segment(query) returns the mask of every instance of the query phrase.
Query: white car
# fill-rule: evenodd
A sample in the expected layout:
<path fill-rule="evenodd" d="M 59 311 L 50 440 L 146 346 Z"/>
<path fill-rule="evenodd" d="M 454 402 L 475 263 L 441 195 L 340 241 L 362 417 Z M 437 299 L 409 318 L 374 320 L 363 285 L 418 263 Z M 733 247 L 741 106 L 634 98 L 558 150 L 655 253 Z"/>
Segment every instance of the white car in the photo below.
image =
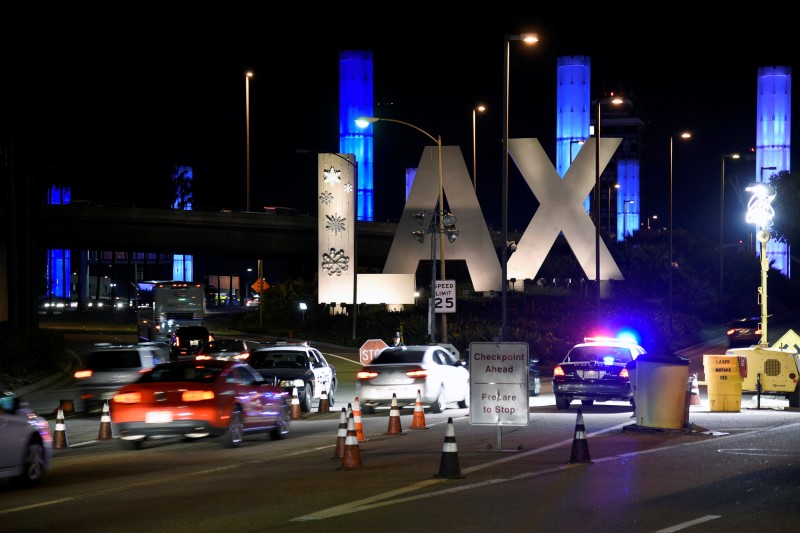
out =
<path fill-rule="evenodd" d="M 52 437 L 46 420 L 24 406 L 15 394 L 0 388 L 0 478 L 11 478 L 14 483 L 24 486 L 31 486 L 39 483 L 49 468 L 53 458 Z"/>
<path fill-rule="evenodd" d="M 413 345 L 386 348 L 369 364 L 364 367 L 356 374 L 357 382 L 357 391 L 362 412 L 371 414 L 378 406 L 390 406 L 395 395 L 399 407 L 416 405 L 418 394 L 423 405 L 429 406 L 431 412 L 439 413 L 445 410 L 449 404 L 456 403 L 459 408 L 468 408 L 470 401 L 470 374 L 465 362 L 461 360 L 453 353 L 441 345 Z"/>

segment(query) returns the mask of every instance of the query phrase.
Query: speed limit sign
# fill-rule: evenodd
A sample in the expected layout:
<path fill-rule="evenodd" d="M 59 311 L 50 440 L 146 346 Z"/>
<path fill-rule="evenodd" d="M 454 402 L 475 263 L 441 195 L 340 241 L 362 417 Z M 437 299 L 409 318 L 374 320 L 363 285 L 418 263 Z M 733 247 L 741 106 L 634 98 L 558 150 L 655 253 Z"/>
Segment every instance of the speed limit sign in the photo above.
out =
<path fill-rule="evenodd" d="M 454 280 L 436 280 L 435 299 L 435 313 L 456 313 L 456 284 Z"/>

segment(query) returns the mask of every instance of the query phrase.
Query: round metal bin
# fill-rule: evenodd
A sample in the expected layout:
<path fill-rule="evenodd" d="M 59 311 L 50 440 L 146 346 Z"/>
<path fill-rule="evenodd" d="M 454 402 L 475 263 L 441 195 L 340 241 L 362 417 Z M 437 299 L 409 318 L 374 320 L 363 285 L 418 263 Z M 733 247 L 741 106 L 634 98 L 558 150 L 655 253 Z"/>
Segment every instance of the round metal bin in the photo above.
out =
<path fill-rule="evenodd" d="M 668 429 L 679 429 L 683 427 L 685 409 L 689 359 L 674 355 L 663 355 L 643 354 L 636 359 L 635 389 L 636 415 L 636 422 L 638 426 Z"/>

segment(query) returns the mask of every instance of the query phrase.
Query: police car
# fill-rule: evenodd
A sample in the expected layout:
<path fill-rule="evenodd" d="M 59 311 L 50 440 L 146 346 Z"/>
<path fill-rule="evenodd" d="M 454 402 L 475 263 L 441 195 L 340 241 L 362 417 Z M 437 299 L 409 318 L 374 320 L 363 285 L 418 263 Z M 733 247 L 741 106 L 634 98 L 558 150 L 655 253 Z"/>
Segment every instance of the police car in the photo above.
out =
<path fill-rule="evenodd" d="M 319 350 L 313 347 L 306 341 L 288 342 L 265 343 L 265 346 L 252 351 L 245 362 L 258 371 L 266 381 L 274 383 L 291 394 L 296 387 L 301 412 L 311 412 L 314 401 L 320 399 L 324 391 L 327 395 L 329 405 L 333 407 L 337 385 L 336 371 Z"/>

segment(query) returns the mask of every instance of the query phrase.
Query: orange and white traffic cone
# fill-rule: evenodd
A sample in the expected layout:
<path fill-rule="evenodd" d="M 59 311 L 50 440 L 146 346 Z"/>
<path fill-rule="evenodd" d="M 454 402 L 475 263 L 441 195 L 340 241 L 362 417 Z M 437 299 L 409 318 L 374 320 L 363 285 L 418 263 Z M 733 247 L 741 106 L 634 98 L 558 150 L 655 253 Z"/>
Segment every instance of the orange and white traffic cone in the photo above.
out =
<path fill-rule="evenodd" d="M 101 419 L 101 423 L 98 435 L 98 440 L 108 440 L 113 439 L 111 421 L 109 406 L 108 401 L 106 401 L 103 406 Z"/>
<path fill-rule="evenodd" d="M 363 468 L 362 466 L 359 447 L 355 429 L 354 417 L 352 416 L 348 418 L 347 430 L 341 468 L 343 470 L 350 470 Z"/>
<path fill-rule="evenodd" d="M 575 432 L 569 463 L 592 463 L 589 452 L 588 445 L 586 438 L 584 422 L 582 413 L 582 409 L 578 408 Z"/>
<path fill-rule="evenodd" d="M 340 419 L 337 436 L 334 458 L 342 459 L 343 457 L 345 444 L 347 435 L 348 417 L 346 412 L 346 408 L 342 408 L 341 411 Z"/>
<path fill-rule="evenodd" d="M 355 403 L 352 414 L 354 418 L 354 423 L 356 431 L 357 439 L 360 442 L 368 441 L 369 439 L 364 435 L 363 425 L 361 417 L 361 412 L 359 398 L 357 395 L 354 402 Z"/>
<path fill-rule="evenodd" d="M 290 420 L 298 420 L 302 418 L 301 407 L 299 401 L 298 392 L 296 387 L 294 387 L 292 392 L 292 396 L 290 416 Z"/>
<path fill-rule="evenodd" d="M 691 379 L 690 404 L 691 405 L 701 405 L 700 394 L 698 382 L 697 378 L 697 374 L 694 374 Z"/>
<path fill-rule="evenodd" d="M 330 412 L 330 408 L 328 396 L 326 389 L 321 392 L 318 408 L 318 413 L 322 414 Z"/>
<path fill-rule="evenodd" d="M 387 432 L 384 434 L 391 435 L 396 435 L 403 434 L 400 417 L 398 404 L 396 395 L 394 392 L 393 395 L 391 405 Z"/>
<path fill-rule="evenodd" d="M 424 410 L 421 398 L 421 393 L 418 389 L 415 405 L 411 428 L 412 429 L 429 429 L 430 426 L 426 425 Z"/>
<path fill-rule="evenodd" d="M 452 416 L 448 421 L 440 463 L 439 473 L 434 477 L 451 479 L 462 478 L 459 461 Z"/>
<path fill-rule="evenodd" d="M 68 448 L 68 446 L 63 408 L 59 407 L 57 417 L 53 439 L 53 448 L 58 449 Z"/>

